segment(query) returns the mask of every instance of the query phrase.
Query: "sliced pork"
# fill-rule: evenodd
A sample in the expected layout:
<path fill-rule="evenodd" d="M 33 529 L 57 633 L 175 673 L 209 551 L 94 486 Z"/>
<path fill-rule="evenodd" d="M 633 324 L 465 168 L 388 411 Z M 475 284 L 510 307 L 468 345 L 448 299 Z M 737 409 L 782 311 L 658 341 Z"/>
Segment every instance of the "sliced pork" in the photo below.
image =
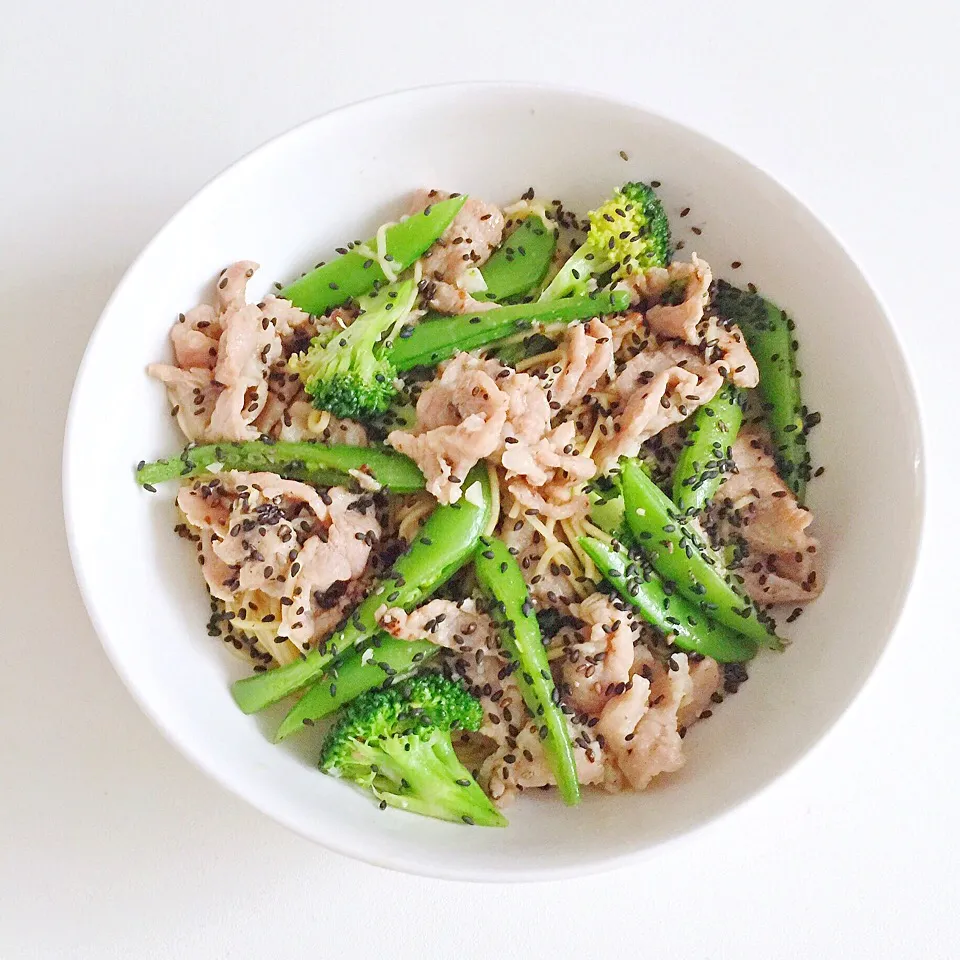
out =
<path fill-rule="evenodd" d="M 818 596 L 822 589 L 822 582 L 818 575 L 818 542 L 807 532 L 814 516 L 799 503 L 791 490 L 778 475 L 768 436 L 759 428 L 748 426 L 740 432 L 732 450 L 737 472 L 729 475 L 718 492 L 726 512 L 722 532 L 727 538 L 738 538 L 746 545 L 748 553 L 737 572 L 744 577 L 746 590 L 756 602 L 765 605 L 808 602 Z"/>
<path fill-rule="evenodd" d="M 613 423 L 594 451 L 594 459 L 602 472 L 613 468 L 621 456 L 636 456 L 645 442 L 669 426 L 685 419 L 698 407 L 712 399 L 725 381 L 716 364 L 706 364 L 696 348 L 674 341 L 659 341 L 649 336 L 644 346 L 619 372 L 613 386 Z"/>
<path fill-rule="evenodd" d="M 628 614 L 615 608 L 609 597 L 601 593 L 594 593 L 580 603 L 571 605 L 569 612 L 581 622 L 576 643 L 566 646 L 562 672 L 566 697 L 578 711 L 593 716 L 599 715 L 608 700 L 629 681 L 634 662 L 634 621 Z"/>
<path fill-rule="evenodd" d="M 222 271 L 216 285 L 216 306 L 202 304 L 180 316 L 170 332 L 176 364 L 152 364 L 147 371 L 165 385 L 180 426 L 189 440 L 199 442 L 223 440 L 239 441 L 256 439 L 262 431 L 257 422 L 268 405 L 274 409 L 273 420 L 277 423 L 276 407 L 281 398 L 272 380 L 285 355 L 295 346 L 305 347 L 317 327 L 310 317 L 286 301 L 272 296 L 255 305 L 246 303 L 246 285 L 258 267 L 251 261 L 241 261 Z"/>
<path fill-rule="evenodd" d="M 356 495 L 337 487 L 321 493 L 305 483 L 283 479 L 274 474 L 227 471 L 211 479 L 199 480 L 182 488 L 176 501 L 189 525 L 200 532 L 204 572 L 212 595 L 226 601 L 239 594 L 261 596 L 279 601 L 280 615 L 272 614 L 271 619 L 279 622 L 278 639 L 289 639 L 300 648 L 319 638 L 320 626 L 331 628 L 327 592 L 336 584 L 343 585 L 338 593 L 364 573 L 372 548 L 381 532 L 370 497 Z"/>

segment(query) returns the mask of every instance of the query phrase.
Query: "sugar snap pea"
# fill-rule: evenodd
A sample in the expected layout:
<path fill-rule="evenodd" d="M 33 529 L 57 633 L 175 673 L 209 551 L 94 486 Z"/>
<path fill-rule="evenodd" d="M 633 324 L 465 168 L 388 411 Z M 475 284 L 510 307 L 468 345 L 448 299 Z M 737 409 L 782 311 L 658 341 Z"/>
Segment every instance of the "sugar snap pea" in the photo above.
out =
<path fill-rule="evenodd" d="M 735 387 L 728 384 L 710 401 L 699 408 L 692 418 L 685 442 L 676 464 L 673 477 L 673 502 L 684 513 L 698 513 L 710 502 L 725 477 L 733 468 L 731 448 L 742 424 L 743 414 L 742 397 Z"/>
<path fill-rule="evenodd" d="M 554 301 L 515 304 L 470 314 L 423 320 L 414 326 L 403 329 L 388 356 L 398 370 L 403 371 L 424 365 L 434 365 L 461 351 L 469 351 L 505 338 L 541 322 L 575 321 L 620 312 L 629 306 L 630 294 L 622 290 L 567 298 Z"/>
<path fill-rule="evenodd" d="M 480 271 L 486 285 L 486 290 L 475 295 L 476 299 L 502 302 L 535 292 L 549 269 L 556 245 L 556 233 L 539 215 L 531 214 L 504 240 Z"/>
<path fill-rule="evenodd" d="M 545 754 L 565 804 L 574 805 L 580 802 L 579 784 L 567 720 L 562 711 L 544 647 L 538 622 L 520 566 L 503 542 L 495 537 L 482 537 L 477 547 L 474 559 L 474 570 L 482 588 L 494 601 L 493 615 L 498 624 L 501 646 L 516 666 L 513 676 L 519 687 L 525 703 L 540 729 Z"/>
<path fill-rule="evenodd" d="M 381 447 L 358 447 L 344 444 L 330 445 L 309 441 L 261 441 L 227 442 L 187 447 L 179 456 L 140 465 L 136 472 L 136 481 L 144 487 L 167 481 L 194 476 L 208 471 L 211 466 L 219 465 L 219 469 L 253 471 L 265 470 L 290 479 L 300 479 L 320 485 L 334 485 L 351 482 L 350 470 L 363 472 L 394 493 L 414 492 L 424 488 L 424 478 L 416 464 L 405 456 Z"/>
<path fill-rule="evenodd" d="M 366 691 L 379 686 L 389 679 L 406 675 L 419 664 L 437 652 L 440 648 L 426 641 L 407 641 L 378 635 L 379 643 L 362 643 L 347 653 L 339 662 L 332 664 L 325 674 L 304 693 L 280 724 L 274 738 L 276 742 L 331 714 Z"/>
<path fill-rule="evenodd" d="M 653 566 L 666 583 L 670 583 L 708 616 L 733 630 L 773 648 L 782 648 L 782 642 L 773 632 L 771 625 L 749 598 L 736 589 L 722 560 L 703 540 L 687 518 L 657 486 L 636 460 L 622 460 L 619 468 L 626 523 L 634 541 L 649 557 Z"/>
<path fill-rule="evenodd" d="M 819 415 L 808 413 L 802 401 L 799 375 L 795 358 L 796 346 L 793 321 L 778 306 L 755 293 L 741 290 L 721 280 L 718 284 L 714 302 L 721 315 L 739 325 L 760 373 L 759 388 L 774 445 L 774 452 L 781 475 L 802 504 L 811 469 L 811 462 L 807 444 L 808 430 L 819 421 Z"/>
<path fill-rule="evenodd" d="M 366 243 L 347 251 L 280 290 L 279 295 L 308 313 L 319 315 L 329 308 L 370 292 L 376 283 L 386 283 L 388 279 L 375 255 L 376 240 L 372 239 Z M 452 222 L 467 198 L 461 195 L 432 204 L 420 212 L 390 226 L 385 232 L 385 253 L 396 274 L 410 266 L 431 247 Z"/>
<path fill-rule="evenodd" d="M 758 646 L 756 642 L 712 621 L 679 593 L 668 589 L 646 559 L 640 556 L 632 557 L 623 550 L 606 544 L 597 539 L 585 536 L 578 539 L 580 544 L 604 577 L 626 602 L 638 609 L 643 618 L 666 635 L 672 643 L 684 651 L 703 654 L 721 662 L 741 662 L 754 658 Z"/>

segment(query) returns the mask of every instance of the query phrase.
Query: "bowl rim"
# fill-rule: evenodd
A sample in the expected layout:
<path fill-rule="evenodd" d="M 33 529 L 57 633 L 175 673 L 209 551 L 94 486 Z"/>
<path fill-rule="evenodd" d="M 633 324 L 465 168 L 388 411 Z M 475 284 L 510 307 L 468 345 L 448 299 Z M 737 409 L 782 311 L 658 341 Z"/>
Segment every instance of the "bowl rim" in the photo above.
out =
<path fill-rule="evenodd" d="M 167 741 L 206 776 L 262 814 L 300 836 L 342 856 L 402 873 L 447 880 L 481 882 L 533 882 L 556 881 L 621 869 L 644 860 L 670 845 L 687 842 L 740 808 L 755 801 L 783 777 L 808 759 L 842 720 L 872 680 L 902 622 L 908 599 L 915 588 L 918 563 L 926 528 L 928 497 L 927 446 L 916 375 L 890 312 L 860 264 L 827 221 L 812 210 L 775 175 L 691 123 L 678 120 L 638 100 L 609 94 L 589 87 L 509 79 L 430 83 L 383 92 L 337 106 L 299 123 L 255 146 L 212 176 L 169 216 L 128 266 L 104 306 L 90 334 L 75 376 L 64 427 L 61 492 L 66 536 L 73 572 L 88 616 L 106 656 L 134 701 Z M 611 856 L 591 857 L 572 865 L 541 867 L 533 865 L 509 869 L 470 866 L 444 867 L 377 853 L 371 846 L 360 849 L 339 842 L 335 835 L 318 837 L 242 792 L 223 774 L 208 767 L 201 752 L 167 725 L 162 715 L 141 694 L 100 613 L 81 563 L 75 529 L 72 472 L 77 421 L 77 401 L 106 319 L 142 261 L 148 258 L 161 238 L 196 201 L 235 168 L 305 128 L 364 105 L 453 89 L 463 90 L 538 91 L 620 106 L 690 132 L 716 150 L 721 151 L 778 187 L 828 234 L 861 278 L 880 311 L 904 375 L 904 387 L 909 400 L 909 417 L 915 442 L 915 502 L 907 570 L 895 601 L 895 612 L 883 642 L 854 694 L 838 713 L 819 727 L 806 746 L 751 793 L 724 803 L 697 824 L 639 849 L 628 849 Z"/>

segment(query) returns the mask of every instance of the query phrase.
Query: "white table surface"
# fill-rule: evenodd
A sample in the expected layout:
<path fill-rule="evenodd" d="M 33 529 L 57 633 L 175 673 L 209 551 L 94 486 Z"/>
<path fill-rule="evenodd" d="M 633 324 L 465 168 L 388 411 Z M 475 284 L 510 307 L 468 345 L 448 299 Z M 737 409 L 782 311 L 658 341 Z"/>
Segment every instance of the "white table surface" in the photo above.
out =
<path fill-rule="evenodd" d="M 5 663 L 0 687 L 0 958 L 492 957 L 893 958 L 953 956 L 960 940 L 958 846 L 957 564 L 956 327 L 960 51 L 955 47 L 960 18 L 948 1 L 895 4 L 805 0 L 789 11 L 779 3 L 504 2 L 488 0 L 470 14 L 462 4 L 254 2 L 2 2 L 0 45 L 0 312 L 3 348 L 2 539 L 0 637 Z M 929 479 L 927 534 L 917 581 L 899 630 L 863 695 L 821 746 L 773 788 L 708 831 L 638 867 L 577 883 L 482 888 L 406 877 L 341 859 L 285 831 L 212 783 L 177 754 L 144 718 L 112 672 L 82 608 L 64 543 L 59 495 L 62 427 L 74 371 L 97 315 L 125 267 L 165 219 L 207 179 L 261 141 L 335 105 L 391 89 L 441 80 L 501 78 L 564 81 L 643 101 L 722 140 L 776 175 L 840 235 L 889 307 L 923 394 Z"/>

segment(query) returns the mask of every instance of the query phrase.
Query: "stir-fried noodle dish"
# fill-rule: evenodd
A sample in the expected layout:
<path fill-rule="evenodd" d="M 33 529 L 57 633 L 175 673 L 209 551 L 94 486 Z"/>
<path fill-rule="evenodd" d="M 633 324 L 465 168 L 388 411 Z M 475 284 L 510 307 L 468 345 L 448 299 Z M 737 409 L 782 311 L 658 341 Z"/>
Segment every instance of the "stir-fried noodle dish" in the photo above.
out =
<path fill-rule="evenodd" d="M 746 665 L 764 649 L 783 650 L 785 630 L 823 587 L 804 491 L 813 471 L 806 438 L 820 417 L 804 406 L 795 359 L 798 332 L 788 315 L 754 288 L 724 282 L 697 254 L 679 255 L 656 186 L 631 181 L 582 218 L 556 201 L 539 203 L 531 190 L 506 208 L 464 194 L 420 190 L 398 218 L 255 303 L 246 290 L 259 265 L 245 260 L 221 270 L 213 299 L 177 316 L 170 333 L 173 361 L 150 365 L 188 444 L 167 459 L 138 465 L 137 481 L 151 493 L 164 481 L 176 482 L 177 532 L 190 546 L 210 595 L 209 635 L 250 663 L 251 672 L 232 686 L 238 708 L 251 714 L 283 701 L 289 709 L 274 735 L 315 740 L 319 770 L 361 786 L 380 804 L 463 824 L 506 825 L 503 810 L 524 791 L 555 788 L 564 803 L 577 805 L 583 791 L 641 791 L 684 765 L 684 739 L 747 679 Z"/>

